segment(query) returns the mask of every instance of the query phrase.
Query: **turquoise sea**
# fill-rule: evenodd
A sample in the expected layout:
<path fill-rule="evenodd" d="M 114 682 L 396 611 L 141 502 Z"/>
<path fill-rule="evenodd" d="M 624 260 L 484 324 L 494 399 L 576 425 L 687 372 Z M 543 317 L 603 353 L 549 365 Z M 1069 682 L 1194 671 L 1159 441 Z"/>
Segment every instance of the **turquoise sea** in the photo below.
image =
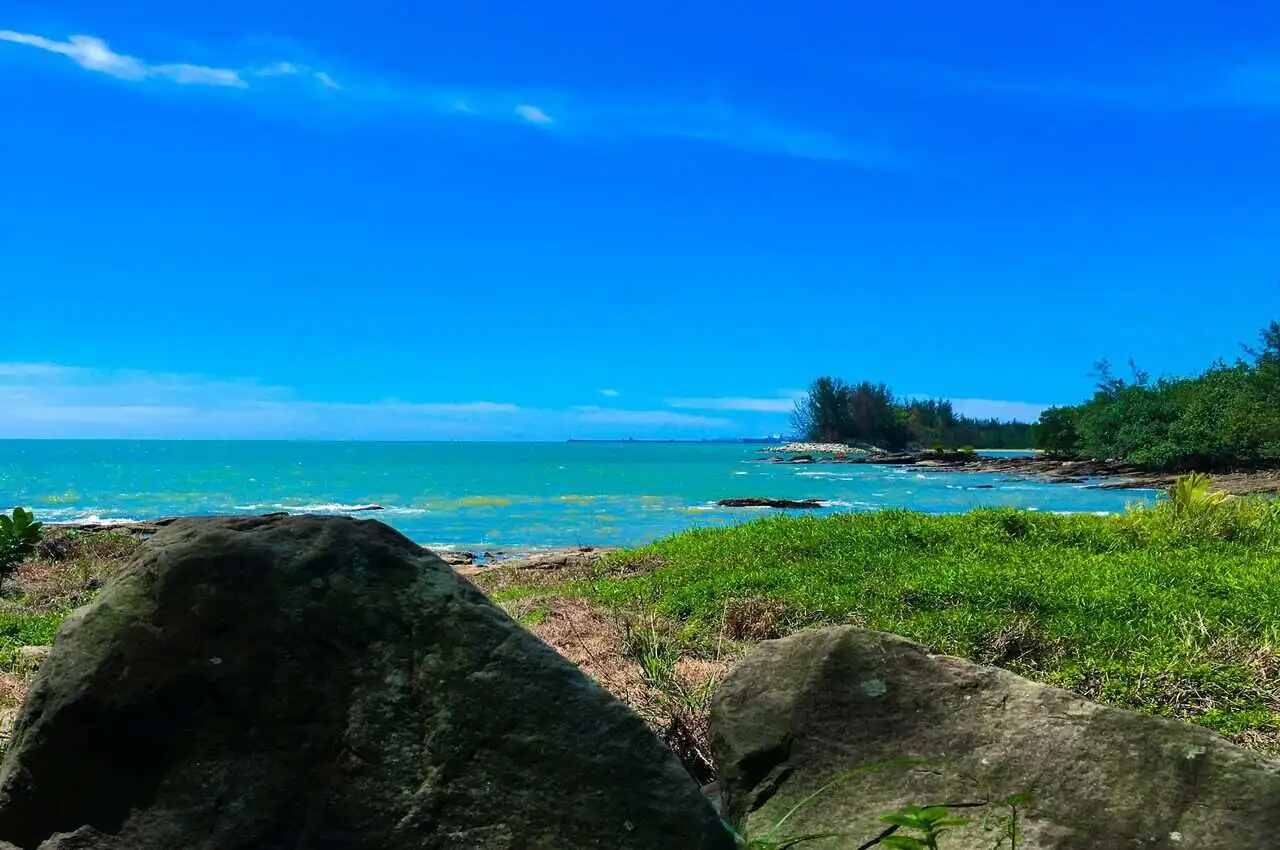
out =
<path fill-rule="evenodd" d="M 1082 485 L 1043 484 L 996 474 L 948 474 L 885 466 L 765 464 L 759 446 L 730 444 L 567 443 L 424 443 L 129 441 L 0 441 L 0 508 L 22 504 L 48 522 L 136 520 L 181 515 L 282 511 L 356 514 L 388 522 L 419 543 L 468 550 L 524 550 L 585 544 L 635 545 L 695 526 L 738 522 L 762 516 L 762 509 L 719 509 L 713 502 L 725 497 L 817 498 L 826 513 L 900 507 L 929 512 L 959 512 L 982 506 L 1005 506 L 1063 512 L 1115 512 L 1134 501 L 1154 501 L 1154 492 L 1091 490 Z M 358 510 L 374 503 L 385 510 L 365 513 Z"/>

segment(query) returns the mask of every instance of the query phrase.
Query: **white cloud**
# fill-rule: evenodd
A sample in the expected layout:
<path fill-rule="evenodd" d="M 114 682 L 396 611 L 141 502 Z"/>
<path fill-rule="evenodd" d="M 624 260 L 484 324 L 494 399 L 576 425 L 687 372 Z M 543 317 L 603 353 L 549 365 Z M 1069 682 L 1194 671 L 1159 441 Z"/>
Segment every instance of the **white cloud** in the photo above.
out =
<path fill-rule="evenodd" d="M 606 397 L 615 398 L 620 396 L 620 392 L 615 389 L 602 389 L 599 391 L 601 395 Z"/>
<path fill-rule="evenodd" d="M 877 170 L 909 167 L 898 154 L 879 145 L 857 144 L 836 136 L 787 125 L 757 111 L 719 101 L 693 102 L 675 99 L 584 98 L 570 91 L 538 91 L 539 103 L 531 102 L 531 91 L 442 87 L 415 81 L 380 79 L 371 74 L 340 84 L 332 74 L 303 63 L 281 60 L 223 67 L 183 63 L 159 63 L 113 50 L 103 38 L 74 34 L 65 41 L 9 30 L 0 30 L 0 40 L 65 56 L 85 69 L 136 83 L 161 80 L 185 86 L 272 90 L 267 83 L 288 78 L 337 95 L 331 103 L 368 114 L 405 118 L 420 115 L 465 117 L 503 123 L 535 124 L 566 138 L 608 138 L 641 137 L 710 144 L 749 152 L 817 160 L 842 161 Z"/>
<path fill-rule="evenodd" d="M 794 408 L 797 401 L 804 395 L 798 392 L 775 398 L 733 397 L 694 398 L 674 398 L 666 400 L 666 404 L 671 407 L 681 409 L 773 413 L 790 413 Z"/>
<path fill-rule="evenodd" d="M 1023 73 L 984 73 L 923 63 L 892 63 L 882 67 L 883 78 L 896 84 L 964 92 L 994 93 L 1002 96 L 1049 102 L 1076 102 L 1100 107 L 1154 112 L 1274 109 L 1280 106 L 1280 59 L 1273 58 L 1243 63 L 1204 61 L 1149 69 L 1148 74 L 1128 78 L 1052 78 Z"/>
<path fill-rule="evenodd" d="M 303 72 L 304 68 L 294 63 L 285 61 L 278 61 L 260 69 L 255 72 L 258 76 L 268 77 L 277 76 L 293 76 Z"/>
<path fill-rule="evenodd" d="M 74 373 L 74 368 L 45 363 L 12 363 L 0 362 L 0 378 L 54 378 Z"/>
<path fill-rule="evenodd" d="M 331 75 L 322 71 L 318 71 L 308 66 L 286 61 L 279 61 L 250 72 L 253 76 L 262 77 L 296 77 L 301 76 L 310 78 L 327 88 L 338 90 L 342 88 Z"/>
<path fill-rule="evenodd" d="M 626 425 L 637 426 L 673 426 L 699 428 L 722 429 L 733 427 L 734 423 L 729 419 L 708 417 L 661 410 L 643 411 L 606 408 L 594 406 L 579 406 L 571 409 L 583 423 L 592 424 Z"/>
<path fill-rule="evenodd" d="M 733 421 L 661 410 L 632 410 L 595 407 L 548 409 L 487 400 L 423 402 L 394 399 L 369 402 L 322 402 L 303 399 L 289 389 L 248 380 L 214 380 L 202 376 L 130 370 L 104 370 L 38 363 L 0 363 L 0 437 L 239 438 L 431 439 L 563 439 L 569 437 L 696 436 L 733 429 Z"/>
<path fill-rule="evenodd" d="M 0 30 L 0 41 L 28 46 L 65 56 L 87 70 L 103 73 L 123 80 L 140 81 L 150 78 L 164 78 L 179 84 L 246 88 L 248 84 L 237 70 L 182 63 L 150 64 L 135 57 L 114 52 L 103 39 L 86 35 L 73 35 L 65 42 L 8 30 Z"/>
<path fill-rule="evenodd" d="M 537 124 L 549 124 L 554 123 L 552 117 L 538 107 L 530 104 L 518 104 L 514 110 L 515 114 L 526 121 Z"/>

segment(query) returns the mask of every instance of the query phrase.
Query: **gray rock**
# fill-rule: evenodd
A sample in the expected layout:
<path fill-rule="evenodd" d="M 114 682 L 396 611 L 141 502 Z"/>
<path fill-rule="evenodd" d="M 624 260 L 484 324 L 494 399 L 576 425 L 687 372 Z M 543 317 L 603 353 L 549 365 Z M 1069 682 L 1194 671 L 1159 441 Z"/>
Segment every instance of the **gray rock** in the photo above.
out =
<path fill-rule="evenodd" d="M 435 551 L 434 553 L 450 566 L 470 566 L 475 564 L 476 558 L 475 554 L 470 552 L 445 551 Z"/>
<path fill-rule="evenodd" d="M 91 605 L 75 613 L 62 627 L 22 710 L 0 772 L 0 839 L 22 848 L 112 850 L 302 848 L 306 850 L 584 848 L 728 848 L 732 843 L 697 786 L 637 716 L 519 626 L 440 560 L 381 523 L 338 517 L 295 516 L 177 521 L 151 539 Z"/>
<path fill-rule="evenodd" d="M 492 557 L 486 562 L 485 567 L 498 567 L 533 570 L 586 569 L 594 566 L 616 549 L 607 547 L 582 546 L 568 549 L 564 549 L 511 558 Z"/>
<path fill-rule="evenodd" d="M 934 654 L 900 637 L 848 627 L 808 631 L 760 645 L 730 674 L 713 701 L 711 732 L 720 774 L 721 802 L 727 818 L 752 835 L 764 834 L 797 802 L 843 774 L 847 775 L 800 809 L 786 824 L 787 834 L 836 831 L 846 836 L 820 846 L 855 849 L 887 827 L 878 817 L 911 804 L 978 803 L 1027 794 L 1031 800 L 1020 814 L 1019 850 L 1119 850 L 1123 848 L 1195 848 L 1201 850 L 1280 847 L 1280 764 L 1237 748 L 1206 729 L 1093 704 L 1067 692 L 1031 682 L 1008 672 Z M 955 811 L 976 823 L 941 839 L 945 850 L 991 850 L 998 834 L 982 829 L 1009 813 L 997 805 Z"/>

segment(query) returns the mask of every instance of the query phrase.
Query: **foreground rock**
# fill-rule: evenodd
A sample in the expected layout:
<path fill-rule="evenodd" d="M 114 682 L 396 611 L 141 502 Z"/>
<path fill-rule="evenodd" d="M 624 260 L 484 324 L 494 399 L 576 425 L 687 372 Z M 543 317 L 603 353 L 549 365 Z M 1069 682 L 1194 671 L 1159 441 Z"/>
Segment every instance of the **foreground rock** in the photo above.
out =
<path fill-rule="evenodd" d="M 734 508 L 749 507 L 763 507 L 779 509 L 815 509 L 823 507 L 822 501 L 814 499 L 795 500 L 785 499 L 747 497 L 749 498 L 730 498 L 722 499 L 717 502 L 717 506 Z"/>
<path fill-rule="evenodd" d="M 930 655 L 921 647 L 893 635 L 843 627 L 805 632 L 762 644 L 732 672 L 715 697 L 711 725 L 726 816 L 753 834 L 762 834 L 807 795 L 853 768 L 879 766 L 845 778 L 801 808 L 788 822 L 788 834 L 834 831 L 848 836 L 822 846 L 857 848 L 887 828 L 878 816 L 914 804 L 997 801 L 1025 792 L 1031 801 L 1019 815 L 1020 850 L 1116 850 L 1120 848 L 1268 848 L 1280 846 L 1280 764 L 1238 749 L 1205 729 L 1092 704 L 1072 694 L 954 658 Z M 995 838 L 976 823 L 943 838 L 947 850 L 991 850 Z M 975 820 L 1000 818 L 1000 806 L 954 811 Z M 925 759 L 921 764 L 892 763 L 903 758 Z"/>
<path fill-rule="evenodd" d="M 67 620 L 29 695 L 0 772 L 0 839 L 21 847 L 153 850 L 213 848 L 391 848 L 722 848 L 730 843 L 697 786 L 636 715 L 521 628 L 440 560 L 380 523 L 347 518 L 296 517 L 181 520 L 160 531 L 91 605 Z"/>

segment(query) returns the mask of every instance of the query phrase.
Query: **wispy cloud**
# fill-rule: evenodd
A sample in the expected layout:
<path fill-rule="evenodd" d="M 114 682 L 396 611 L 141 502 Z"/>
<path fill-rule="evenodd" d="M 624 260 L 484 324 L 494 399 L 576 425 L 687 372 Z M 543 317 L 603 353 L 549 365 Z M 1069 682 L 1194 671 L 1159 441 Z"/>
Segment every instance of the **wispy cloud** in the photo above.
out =
<path fill-rule="evenodd" d="M 1280 109 L 1280 57 L 1248 62 L 1198 62 L 1185 67 L 1157 69 L 1157 73 L 1141 78 L 1076 73 L 1069 77 L 1038 76 L 1030 73 L 988 73 L 916 63 L 886 67 L 884 77 L 898 84 L 959 92 L 980 92 L 1039 102 L 1073 102 L 1108 108 L 1157 112 Z"/>
<path fill-rule="evenodd" d="M 803 396 L 803 392 L 795 391 L 776 398 L 736 397 L 668 398 L 665 403 L 671 408 L 711 411 L 725 411 L 771 413 L 789 413 L 794 410 L 796 402 Z"/>
<path fill-rule="evenodd" d="M 178 84 L 245 88 L 249 85 L 238 70 L 183 63 L 168 63 L 152 64 L 138 58 L 113 51 L 103 39 L 86 35 L 71 35 L 67 41 L 59 41 L 35 35 L 0 29 L 0 41 L 31 47 L 67 57 L 84 69 L 102 73 L 122 80 L 139 81 L 150 79 L 164 79 Z"/>
<path fill-rule="evenodd" d="M 251 72 L 252 76 L 265 77 L 301 77 L 311 79 L 326 88 L 337 90 L 342 88 L 332 76 L 326 72 L 317 70 L 308 66 L 286 61 L 278 61 Z"/>
<path fill-rule="evenodd" d="M 627 410 L 594 406 L 578 406 L 571 409 L 584 424 L 636 426 L 667 426 L 719 430 L 732 427 L 734 423 L 728 419 L 687 414 L 663 410 Z"/>
<path fill-rule="evenodd" d="M 876 170 L 896 170 L 915 167 L 901 152 L 881 143 L 857 141 L 839 135 L 796 126 L 753 108 L 721 100 L 693 101 L 677 97 L 585 97 L 575 92 L 442 86 L 420 81 L 386 78 L 373 71 L 343 73 L 341 83 L 332 73 L 307 64 L 284 59 L 213 66 L 183 62 L 158 62 L 114 50 L 102 37 L 74 34 L 64 40 L 10 30 L 0 30 L 0 41 L 66 57 L 84 69 L 134 83 L 159 83 L 265 92 L 278 88 L 266 84 L 286 77 L 306 84 L 314 91 L 334 95 L 331 102 L 371 116 L 452 118 L 490 121 L 496 124 L 535 125 L 566 139 L 600 139 L 638 137 L 695 142 L 760 154 L 841 162 Z"/>
<path fill-rule="evenodd" d="M 39 363 L 0 363 L 0 437 L 239 438 L 488 439 L 561 439 L 573 436 L 666 436 L 732 432 L 736 423 L 727 419 L 678 413 L 670 410 L 635 410 L 594 406 L 564 409 L 523 406 L 507 402 L 484 400 L 418 402 L 391 399 L 369 402 L 321 402 L 301 398 L 289 388 L 265 385 L 251 380 L 217 380 L 201 376 L 130 370 L 105 370 Z"/>
<path fill-rule="evenodd" d="M 600 395 L 611 398 L 615 398 L 620 396 L 620 392 L 615 389 L 600 389 Z"/>
<path fill-rule="evenodd" d="M 0 30 L 0 41 L 31 47 L 66 57 L 84 69 L 131 82 L 160 81 L 189 86 L 207 86 L 242 89 L 251 89 L 253 81 L 276 77 L 294 77 L 308 80 L 324 88 L 337 90 L 342 88 L 331 75 L 303 64 L 287 61 L 274 61 L 263 65 L 240 67 L 217 67 L 180 62 L 155 63 L 113 50 L 104 39 L 87 35 L 72 35 L 65 41 L 9 30 Z"/>
<path fill-rule="evenodd" d="M 1218 102 L 1225 105 L 1280 108 L 1280 58 L 1267 62 L 1240 64 L 1227 67 L 1219 74 L 1215 89 Z"/>
<path fill-rule="evenodd" d="M 521 118 L 531 123 L 538 124 L 549 124 L 554 123 L 554 119 L 540 108 L 530 104 L 520 104 L 515 107 L 514 112 Z"/>
<path fill-rule="evenodd" d="M 793 412 L 796 403 L 806 395 L 802 390 L 793 390 L 782 393 L 777 397 L 729 397 L 675 398 L 667 399 L 665 403 L 670 408 L 706 411 L 783 414 Z M 1049 404 L 1019 401 L 962 398 L 951 399 L 954 410 L 959 414 L 975 418 L 994 418 L 1009 421 L 1035 421 Z M 906 394 L 906 399 L 925 399 L 935 397 L 919 394 Z"/>

